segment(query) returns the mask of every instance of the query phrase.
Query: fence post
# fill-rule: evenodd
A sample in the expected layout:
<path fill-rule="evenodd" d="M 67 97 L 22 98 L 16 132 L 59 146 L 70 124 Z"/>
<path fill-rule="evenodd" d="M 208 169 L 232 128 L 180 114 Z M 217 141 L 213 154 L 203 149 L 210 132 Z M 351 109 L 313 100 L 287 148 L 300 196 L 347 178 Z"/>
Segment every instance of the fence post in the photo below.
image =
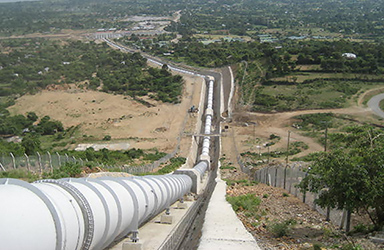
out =
<path fill-rule="evenodd" d="M 304 190 L 303 193 L 303 203 L 305 203 L 306 199 L 306 190 Z M 308 172 L 309 171 L 305 172 L 305 177 L 304 177 L 305 179 L 308 175 Z"/>
<path fill-rule="evenodd" d="M 5 172 L 6 171 L 4 167 L 0 161 L 0 168 Z"/>
<path fill-rule="evenodd" d="M 268 176 L 268 168 L 265 168 L 265 178 L 264 183 L 267 184 L 268 178 L 267 180 Z"/>
<path fill-rule="evenodd" d="M 288 165 L 286 165 L 284 171 L 284 177 L 283 184 L 283 188 L 286 189 L 286 174 Z"/>
<path fill-rule="evenodd" d="M 342 216 L 340 224 L 340 229 L 342 230 L 344 228 L 344 224 L 346 215 L 345 210 L 343 210 Z"/>
<path fill-rule="evenodd" d="M 58 156 L 58 162 L 60 168 L 61 166 L 61 157 L 58 152 L 56 152 L 57 158 Z"/>
<path fill-rule="evenodd" d="M 69 162 L 69 157 L 65 152 L 66 162 Z"/>
<path fill-rule="evenodd" d="M 12 158 L 13 165 L 13 169 L 16 169 L 16 165 L 15 158 L 13 154 L 14 153 L 10 153 L 10 155 Z"/>
<path fill-rule="evenodd" d="M 27 168 L 30 173 L 30 161 L 28 156 L 25 152 L 24 155 L 26 159 Z"/>
<path fill-rule="evenodd" d="M 40 173 L 42 174 L 43 173 L 41 156 L 39 152 L 36 152 L 38 157 L 38 164 L 40 168 Z"/>
<path fill-rule="evenodd" d="M 51 155 L 50 152 L 47 151 L 47 152 L 49 159 L 49 163 L 51 171 L 53 172 L 53 168 Z"/>
<path fill-rule="evenodd" d="M 274 187 L 277 187 L 277 179 L 278 167 L 276 167 L 275 170 L 275 181 L 274 179 L 275 183 Z"/>
<path fill-rule="evenodd" d="M 348 233 L 350 231 L 351 219 L 351 210 L 349 209 L 347 210 L 346 219 L 346 232 Z"/>
<path fill-rule="evenodd" d="M 316 192 L 314 195 L 313 206 L 313 210 L 316 211 L 316 205 L 315 200 L 316 200 L 318 195 L 317 194 Z"/>
<path fill-rule="evenodd" d="M 330 221 L 330 212 L 331 210 L 329 206 L 327 207 L 326 216 L 326 221 Z"/>

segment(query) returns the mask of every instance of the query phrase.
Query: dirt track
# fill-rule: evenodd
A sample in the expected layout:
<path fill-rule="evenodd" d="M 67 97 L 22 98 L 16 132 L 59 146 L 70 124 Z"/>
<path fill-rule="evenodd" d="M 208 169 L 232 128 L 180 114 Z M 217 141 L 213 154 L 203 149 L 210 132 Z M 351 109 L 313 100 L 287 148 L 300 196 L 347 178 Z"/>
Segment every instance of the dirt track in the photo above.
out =
<path fill-rule="evenodd" d="M 288 131 L 291 131 L 291 142 L 297 141 L 301 141 L 309 146 L 308 150 L 303 151 L 294 157 L 299 157 L 309 153 L 323 150 L 323 146 L 313 139 L 302 135 L 301 131 L 291 126 L 296 122 L 293 117 L 304 114 L 323 113 L 331 112 L 338 114 L 346 114 L 360 121 L 378 123 L 377 119 L 374 115 L 371 110 L 363 105 L 363 99 L 366 94 L 365 93 L 356 98 L 356 102 L 348 108 L 342 109 L 305 110 L 301 111 L 266 113 L 262 113 L 248 112 L 246 107 L 236 106 L 235 112 L 233 114 L 233 122 L 228 124 L 229 128 L 227 136 L 235 136 L 235 140 L 236 146 L 233 150 L 237 149 L 238 153 L 249 151 L 254 152 L 258 151 L 257 147 L 260 146 L 261 153 L 267 152 L 267 148 L 262 146 L 267 142 L 270 135 L 273 134 L 281 137 L 281 141 L 270 147 L 271 151 L 285 150 L 287 145 Z"/>

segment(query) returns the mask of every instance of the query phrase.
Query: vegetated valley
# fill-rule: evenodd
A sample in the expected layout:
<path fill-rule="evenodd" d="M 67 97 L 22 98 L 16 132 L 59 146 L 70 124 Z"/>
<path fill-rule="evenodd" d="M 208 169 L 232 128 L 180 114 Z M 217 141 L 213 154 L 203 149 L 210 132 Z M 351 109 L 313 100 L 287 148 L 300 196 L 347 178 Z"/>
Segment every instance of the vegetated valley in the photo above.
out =
<path fill-rule="evenodd" d="M 313 0 L 271 1 L 153 1 L 143 0 L 137 1 L 57 0 L 0 4 L 0 151 L 3 157 L 12 153 L 16 158 L 48 151 L 86 159 L 86 167 L 71 162 L 49 173 L 37 174 L 11 170 L 0 172 L 1 177 L 20 178 L 31 181 L 41 178 L 58 178 L 81 175 L 88 172 L 105 171 L 101 166 L 109 166 L 112 171 L 119 171 L 123 165 L 133 167 L 154 162 L 176 149 L 178 135 L 193 133 L 196 117 L 186 114 L 189 107 L 198 103 L 202 81 L 196 77 L 173 74 L 166 64 L 159 67 L 150 64 L 141 53 L 198 69 L 214 69 L 231 66 L 235 76 L 236 88 L 233 104 L 233 116 L 222 136 L 223 144 L 221 163 L 221 171 L 228 184 L 228 200 L 246 226 L 266 249 L 382 249 L 380 244 L 371 242 L 369 237 L 378 235 L 384 224 L 384 168 L 384 143 L 382 118 L 375 116 L 367 105 L 370 98 L 384 91 L 384 38 L 383 1 L 317 1 Z M 348 233 L 333 225 L 286 191 L 255 182 L 254 171 L 267 167 L 298 163 L 307 174 L 299 186 L 301 191 L 318 193 L 317 206 L 345 209 L 351 214 L 351 226 Z M 156 173 L 162 174 L 170 172 L 184 164 L 189 148 L 188 136 L 182 136 L 180 153 L 158 169 Z M 112 49 L 102 40 L 104 36 L 136 52 L 125 53 Z M 123 150 L 94 150 L 95 144 L 118 144 L 130 147 Z M 240 172 L 239 161 L 251 170 L 250 176 Z M 85 151 L 74 150 L 80 145 L 89 145 Z"/>

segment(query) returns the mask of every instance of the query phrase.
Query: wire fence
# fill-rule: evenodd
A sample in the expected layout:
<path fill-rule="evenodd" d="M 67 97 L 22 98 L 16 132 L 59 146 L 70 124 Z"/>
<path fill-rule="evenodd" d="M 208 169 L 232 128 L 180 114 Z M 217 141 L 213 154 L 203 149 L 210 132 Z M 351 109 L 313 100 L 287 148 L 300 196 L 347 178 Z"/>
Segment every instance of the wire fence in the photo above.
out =
<path fill-rule="evenodd" d="M 317 211 L 324 216 L 334 224 L 339 226 L 342 229 L 349 230 L 348 226 L 350 218 L 348 215 L 347 211 L 335 209 L 323 209 L 315 203 L 318 194 L 310 192 L 301 192 L 297 185 L 309 174 L 304 169 L 308 168 L 308 163 L 300 162 L 293 163 L 289 165 L 280 164 L 278 165 L 271 165 L 256 171 L 252 175 L 251 168 L 243 164 L 240 157 L 238 157 L 238 162 L 243 172 L 251 175 L 254 180 L 271 186 L 283 188 L 291 194 L 297 197 L 304 203 L 308 204 L 312 209 Z"/>
<path fill-rule="evenodd" d="M 84 164 L 84 160 L 73 156 L 68 156 L 67 154 L 61 155 L 58 153 L 52 153 L 48 152 L 42 153 L 37 152 L 35 155 L 28 155 L 24 154 L 24 156 L 15 156 L 11 153 L 7 155 L 2 154 L 0 158 L 0 171 L 21 170 L 28 172 L 34 173 L 38 173 L 51 172 L 54 168 L 60 168 L 64 164 L 68 162 L 73 163 L 79 163 L 82 165 Z"/>
<path fill-rule="evenodd" d="M 8 155 L 1 154 L 0 158 L 0 172 L 3 171 L 19 170 L 32 173 L 39 174 L 51 172 L 55 169 L 57 169 L 67 163 L 77 163 L 83 166 L 89 160 L 74 157 L 66 154 L 52 153 L 48 152 L 42 153 L 37 152 L 35 155 L 31 155 L 15 156 L 11 153 Z M 108 170 L 112 170 L 124 172 L 132 174 L 140 174 L 150 172 L 157 168 L 162 164 L 166 162 L 175 156 L 179 150 L 178 146 L 174 151 L 166 155 L 160 159 L 152 163 L 141 166 L 117 165 L 106 165 L 102 163 L 96 163 L 103 169 Z"/>

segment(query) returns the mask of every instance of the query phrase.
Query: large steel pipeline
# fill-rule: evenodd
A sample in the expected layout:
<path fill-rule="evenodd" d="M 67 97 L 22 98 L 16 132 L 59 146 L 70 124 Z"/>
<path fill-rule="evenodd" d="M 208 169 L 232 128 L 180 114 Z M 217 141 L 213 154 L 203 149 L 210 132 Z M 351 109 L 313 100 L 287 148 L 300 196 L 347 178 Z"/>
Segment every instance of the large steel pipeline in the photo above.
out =
<path fill-rule="evenodd" d="M 140 226 L 156 215 L 163 211 L 191 190 L 193 178 L 183 174 L 169 174 L 171 175 L 135 177 L 104 177 L 95 179 L 89 178 L 75 178 L 54 180 L 50 179 L 30 183 L 15 179 L 0 179 L 0 248 L 10 250 L 37 250 L 66 249 L 70 250 L 79 249 L 104 249 L 114 241 L 124 237 L 131 233 L 135 234 Z M 210 136 L 204 136 L 202 150 L 199 161 L 194 168 L 202 177 L 209 167 L 209 158 Z M 211 131 L 213 96 L 213 81 L 211 77 L 209 83 L 205 121 L 204 134 L 209 135 Z"/>
<path fill-rule="evenodd" d="M 1 249 L 13 250 L 22 249 L 102 249 L 110 245 L 113 241 L 124 237 L 130 233 L 137 231 L 139 227 L 150 218 L 167 208 L 190 190 L 192 183 L 191 178 L 185 175 L 165 175 L 163 176 L 154 176 L 118 178 L 107 177 L 94 179 L 87 178 L 50 180 L 41 180 L 31 184 L 20 180 L 12 179 L 0 179 L 0 239 Z"/>

